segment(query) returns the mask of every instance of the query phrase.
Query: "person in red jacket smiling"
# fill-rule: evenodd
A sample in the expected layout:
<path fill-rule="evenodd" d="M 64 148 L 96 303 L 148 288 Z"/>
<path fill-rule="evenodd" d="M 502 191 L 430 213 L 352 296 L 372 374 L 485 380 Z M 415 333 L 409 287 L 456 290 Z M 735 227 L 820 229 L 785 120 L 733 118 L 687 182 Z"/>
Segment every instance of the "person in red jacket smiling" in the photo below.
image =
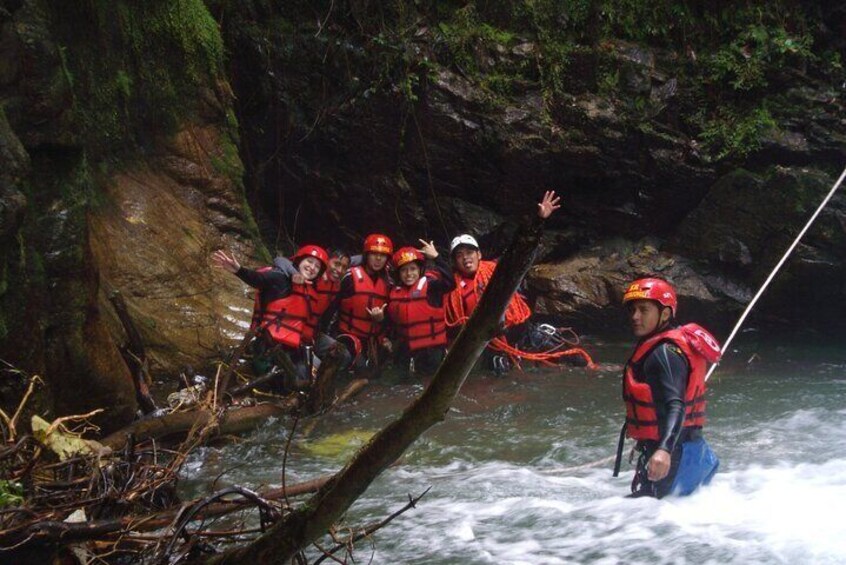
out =
<path fill-rule="evenodd" d="M 254 311 L 251 329 L 257 331 L 256 353 L 254 366 L 262 373 L 273 361 L 273 347 L 280 347 L 288 354 L 297 369 L 297 375 L 286 375 L 285 389 L 304 388 L 310 384 L 310 364 L 300 347 L 311 341 L 307 333 L 309 319 L 311 282 L 319 278 L 327 268 L 328 256 L 324 248 L 314 245 L 305 245 L 298 250 L 291 260 L 296 268 L 299 282 L 293 281 L 293 276 L 274 266 L 254 270 L 243 267 L 233 254 L 228 254 L 222 250 L 216 251 L 213 256 L 214 265 L 235 275 L 256 290 Z"/>
<path fill-rule="evenodd" d="M 434 244 L 421 239 L 422 248 L 403 247 L 394 254 L 392 261 L 401 282 L 391 290 L 387 311 L 391 333 L 396 337 L 396 348 L 389 342 L 388 347 L 395 350 L 395 364 L 413 374 L 419 371 L 433 373 L 442 361 L 446 351 L 447 337 L 444 315 L 444 297 L 456 287 L 448 263 L 440 258 Z M 434 262 L 434 268 L 426 269 L 426 259 Z"/>

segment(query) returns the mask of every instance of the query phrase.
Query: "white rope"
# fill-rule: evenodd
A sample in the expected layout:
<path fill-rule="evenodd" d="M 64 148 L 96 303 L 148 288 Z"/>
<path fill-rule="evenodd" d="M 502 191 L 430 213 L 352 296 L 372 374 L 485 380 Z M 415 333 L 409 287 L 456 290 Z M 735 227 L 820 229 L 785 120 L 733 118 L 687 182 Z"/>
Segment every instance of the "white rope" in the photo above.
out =
<path fill-rule="evenodd" d="M 778 263 L 775 267 L 744 311 L 728 338 L 723 345 L 722 350 L 723 355 L 727 352 L 731 342 L 736 335 L 748 315 L 770 283 L 775 277 L 782 266 L 810 227 L 827 204 L 841 184 L 846 176 L 846 167 L 843 172 L 826 197 L 819 206 Z M 710 369 L 705 377 L 706 383 L 718 365 L 719 364 L 715 364 Z"/>

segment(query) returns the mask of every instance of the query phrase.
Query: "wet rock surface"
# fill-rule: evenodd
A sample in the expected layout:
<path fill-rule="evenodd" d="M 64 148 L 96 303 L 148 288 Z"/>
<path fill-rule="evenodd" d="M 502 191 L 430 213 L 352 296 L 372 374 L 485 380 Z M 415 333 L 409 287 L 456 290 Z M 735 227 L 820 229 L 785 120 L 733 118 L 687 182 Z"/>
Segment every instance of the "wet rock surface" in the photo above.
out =
<path fill-rule="evenodd" d="M 427 21 L 428 13 L 389 30 L 385 23 L 396 6 L 342 5 L 327 19 L 309 4 L 272 5 L 265 2 L 73 3 L 26 0 L 6 4 L 0 12 L 0 336 L 1 356 L 50 381 L 45 403 L 65 414 L 108 404 L 113 426 L 130 419 L 135 409 L 131 385 L 118 349 L 126 339 L 105 298 L 112 289 L 121 291 L 146 343 L 155 374 L 172 377 L 186 365 L 205 367 L 242 333 L 249 319 L 250 293 L 230 275 L 212 270 L 207 257 L 215 248 L 228 247 L 250 266 L 269 262 L 256 233 L 280 254 L 307 240 L 357 251 L 364 234 L 385 231 L 400 245 L 433 238 L 442 249 L 460 231 L 478 236 L 485 257 L 496 257 L 547 187 L 562 193 L 565 207 L 550 220 L 528 285 L 538 311 L 601 333 L 620 326 L 616 305 L 625 282 L 638 275 L 664 274 L 679 286 L 683 312 L 726 328 L 741 310 L 835 179 L 846 160 L 842 82 L 812 68 L 834 52 L 844 53 L 842 9 L 824 8 L 813 36 L 832 51 L 797 63 L 797 47 L 772 34 L 784 63 L 765 76 L 765 89 L 723 98 L 703 66 L 714 55 L 686 46 L 582 36 L 565 44 L 551 42 L 540 27 L 533 32 L 500 30 L 507 15 L 494 22 Z M 846 277 L 846 199 L 838 195 L 827 208 L 766 296 L 754 322 L 813 329 L 828 337 L 846 332 L 841 305 Z M 722 54 L 746 72 L 757 57 L 752 40 Z M 732 98 L 769 96 L 751 122 Z M 567 27 L 573 14 L 557 14 L 549 25 Z"/>
<path fill-rule="evenodd" d="M 622 285 L 632 276 L 664 272 L 658 257 L 671 256 L 686 268 L 667 272 L 682 287 L 696 279 L 689 309 L 721 325 L 738 315 L 835 179 L 846 157 L 842 86 L 796 66 L 769 76 L 768 92 L 778 94 L 759 125 L 759 141 L 748 141 L 741 157 L 724 158 L 714 151 L 713 131 L 696 134 L 689 124 L 711 94 L 695 73 L 710 55 L 688 48 L 682 52 L 615 39 L 567 48 L 566 84 L 552 93 L 539 72 L 545 46 L 525 37 L 473 43 L 463 63 L 445 57 L 444 33 L 421 25 L 404 48 L 405 75 L 395 67 L 388 86 L 374 68 L 374 60 L 389 68 L 375 46 L 340 24 L 315 36 L 293 13 L 263 12 L 265 25 L 233 15 L 224 24 L 224 35 L 233 53 L 243 141 L 251 149 L 245 165 L 253 174 L 252 194 L 270 226 L 296 226 L 290 237 L 355 246 L 368 231 L 386 231 L 402 244 L 432 237 L 442 247 L 459 231 L 477 235 L 488 258 L 499 254 L 520 218 L 534 212 L 534 204 L 546 187 L 558 190 L 566 199 L 562 211 L 550 220 L 540 259 L 547 264 L 531 273 L 541 311 L 608 324 L 600 309 L 615 304 Z M 834 200 L 788 266 L 782 280 L 809 283 L 812 275 L 829 282 L 815 285 L 814 298 L 800 298 L 789 282 L 774 284 L 762 306 L 764 320 L 822 329 L 846 330 L 842 317 L 811 314 L 824 302 L 835 303 L 843 293 L 842 199 Z M 657 253 L 636 259 L 646 236 Z M 490 88 L 494 80 L 507 82 L 507 89 Z M 743 135 L 727 127 L 720 136 Z M 272 35 L 280 24 L 287 33 Z"/>
<path fill-rule="evenodd" d="M 262 250 L 244 195 L 228 88 L 223 77 L 196 77 L 166 84 L 168 62 L 160 62 L 160 90 L 199 84 L 179 108 L 161 108 L 164 98 L 131 99 L 135 91 L 152 92 L 151 76 L 131 75 L 132 67 L 108 67 L 126 46 L 121 35 L 148 24 L 169 8 L 164 4 L 124 11 L 124 28 L 85 28 L 109 6 L 55 4 L 38 0 L 25 0 L 0 13 L 0 231 L 3 280 L 0 286 L 0 358 L 29 373 L 38 374 L 46 381 L 33 408 L 45 416 L 84 413 L 100 407 L 107 411 L 98 421 L 106 432 L 134 419 L 136 408 L 135 394 L 128 369 L 120 351 L 127 338 L 107 298 L 114 289 L 121 292 L 143 340 L 155 377 L 175 379 L 187 365 L 206 371 L 232 343 L 239 340 L 250 318 L 251 300 L 246 287 L 229 274 L 211 269 L 210 253 L 217 248 L 229 248 L 247 264 L 258 264 Z M 92 41 L 109 46 L 98 61 L 83 60 Z M 179 17 L 194 23 L 195 15 L 170 11 L 164 15 L 175 34 Z M 0 390 L 3 407 L 16 405 L 22 386 L 8 394 Z M 193 72 L 186 54 L 175 51 L 171 55 L 182 60 L 181 73 Z M 204 9 L 201 4 L 187 2 L 173 10 Z M 158 121 L 166 110 L 172 123 Z M 200 33 L 189 26 L 183 33 Z M 144 106 L 152 99 L 160 106 Z"/>
<path fill-rule="evenodd" d="M 228 249 L 246 263 L 256 264 L 255 248 L 249 238 L 250 230 L 239 186 L 216 171 L 212 161 L 221 157 L 221 130 L 213 125 L 187 127 L 161 147 L 161 158 L 138 164 L 106 180 L 104 191 L 108 203 L 92 213 L 89 220 L 92 255 L 99 272 L 101 288 L 100 307 L 109 310 L 105 295 L 113 288 L 124 294 L 131 316 L 137 325 L 152 363 L 152 369 L 156 374 L 176 375 L 187 366 L 203 368 L 238 341 L 248 326 L 252 308 L 252 296 L 236 277 L 211 267 L 210 256 L 215 249 Z M 120 331 L 113 320 L 111 325 L 114 332 Z"/>

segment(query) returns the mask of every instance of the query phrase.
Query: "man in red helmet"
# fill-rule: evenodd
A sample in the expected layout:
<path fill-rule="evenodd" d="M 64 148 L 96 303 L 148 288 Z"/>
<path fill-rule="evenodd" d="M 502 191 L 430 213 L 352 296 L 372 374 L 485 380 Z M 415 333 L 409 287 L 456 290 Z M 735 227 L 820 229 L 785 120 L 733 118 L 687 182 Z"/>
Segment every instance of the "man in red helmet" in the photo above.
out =
<path fill-rule="evenodd" d="M 708 331 L 696 324 L 675 325 L 677 302 L 675 289 L 666 281 L 653 277 L 636 280 L 629 285 L 622 299 L 628 311 L 633 333 L 639 340 L 634 353 L 626 364 L 623 380 L 623 397 L 626 407 L 626 419 L 618 447 L 614 476 L 619 472 L 624 434 L 637 441 L 636 449 L 640 452 L 632 485 L 632 497 L 651 496 L 658 498 L 671 494 L 688 495 L 701 484 L 707 484 L 716 472 L 719 461 L 703 438 L 702 430 L 705 420 L 705 375 L 708 363 L 719 361 L 720 346 Z"/>
<path fill-rule="evenodd" d="M 352 267 L 341 280 L 340 289 L 332 306 L 324 313 L 321 324 L 324 327 L 337 310 L 338 316 L 338 340 L 345 344 L 353 357 L 353 367 L 357 372 L 367 367 L 375 370 L 378 366 L 380 357 L 379 345 L 384 333 L 384 310 L 388 302 L 391 284 L 386 268 L 390 255 L 393 251 L 393 242 L 385 235 L 376 233 L 366 236 L 363 247 L 363 264 Z"/>
<path fill-rule="evenodd" d="M 270 369 L 273 362 L 274 348 L 278 347 L 288 354 L 297 369 L 297 375 L 287 375 L 283 384 L 286 390 L 301 389 L 310 385 L 310 363 L 307 354 L 300 348 L 311 341 L 306 335 L 309 318 L 310 301 L 308 284 L 320 277 L 327 268 L 328 256 L 324 248 L 314 245 L 307 245 L 300 248 L 291 259 L 302 282 L 294 282 L 291 275 L 274 266 L 254 270 L 243 267 L 233 254 L 220 250 L 213 253 L 213 262 L 216 267 L 234 274 L 246 283 L 256 289 L 255 303 L 251 327 L 262 338 L 256 341 L 254 365 L 258 372 L 263 373 Z"/>

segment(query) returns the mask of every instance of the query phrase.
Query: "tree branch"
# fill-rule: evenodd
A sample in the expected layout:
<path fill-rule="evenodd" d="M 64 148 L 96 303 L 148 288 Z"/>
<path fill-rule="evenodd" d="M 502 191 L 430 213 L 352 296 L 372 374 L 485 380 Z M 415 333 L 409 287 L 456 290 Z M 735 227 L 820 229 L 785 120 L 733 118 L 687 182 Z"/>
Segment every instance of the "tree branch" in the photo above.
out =
<path fill-rule="evenodd" d="M 521 228 L 501 260 L 477 307 L 452 346 L 427 389 L 400 417 L 377 433 L 336 476 L 323 487 L 302 507 L 284 517 L 267 532 L 248 545 L 230 550 L 208 560 L 212 564 L 272 563 L 283 564 L 329 529 L 382 472 L 403 454 L 408 447 L 425 431 L 445 418 L 448 409 L 489 340 L 500 332 L 500 323 L 507 305 L 532 263 L 540 239 L 542 221 L 537 220 Z"/>

